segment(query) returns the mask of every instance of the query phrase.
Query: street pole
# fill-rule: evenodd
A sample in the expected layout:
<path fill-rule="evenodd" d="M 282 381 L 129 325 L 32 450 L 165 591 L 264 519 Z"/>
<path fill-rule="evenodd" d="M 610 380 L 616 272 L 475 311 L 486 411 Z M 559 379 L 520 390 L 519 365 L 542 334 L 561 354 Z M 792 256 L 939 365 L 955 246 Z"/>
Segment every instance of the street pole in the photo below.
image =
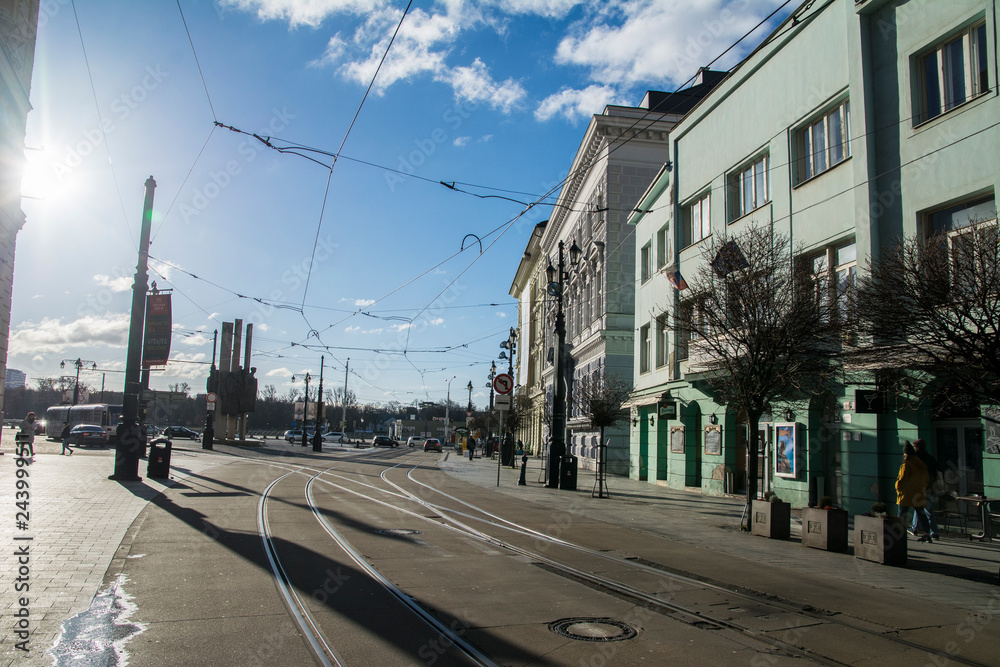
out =
<path fill-rule="evenodd" d="M 547 488 L 559 488 L 561 460 L 565 453 L 566 409 L 566 390 L 564 352 L 566 332 L 563 306 L 564 292 L 564 281 L 566 277 L 564 258 L 564 241 L 559 241 L 558 246 L 558 270 L 550 264 L 546 271 L 549 282 L 549 293 L 556 298 L 557 310 L 555 325 L 557 340 L 554 358 L 554 372 L 555 392 L 553 410 L 553 428 L 549 457 Z M 570 258 L 573 265 L 578 262 L 580 250 L 574 241 L 570 249 Z"/>
<path fill-rule="evenodd" d="M 308 394 L 309 382 L 311 378 L 310 374 L 307 372 L 305 376 L 305 383 L 304 406 L 303 413 L 302 436 L 301 446 L 308 446 L 307 432 L 306 425 L 307 427 L 308 407 Z"/>
<path fill-rule="evenodd" d="M 453 377 L 447 381 L 448 386 L 446 402 L 445 429 L 444 435 L 446 444 L 450 443 L 449 437 L 449 428 L 450 406 L 450 385 L 451 381 L 455 379 L 456 376 Z"/>
<path fill-rule="evenodd" d="M 126 362 L 123 403 L 123 420 L 117 429 L 117 440 L 114 473 L 108 479 L 120 481 L 141 481 L 138 472 L 140 438 L 138 420 L 141 360 L 146 295 L 148 287 L 148 252 L 154 192 L 156 184 L 151 175 L 145 183 L 145 196 L 140 235 L 137 264 L 133 286 L 133 294 Z"/>
<path fill-rule="evenodd" d="M 323 393 L 324 356 L 321 356 L 321 372 L 317 399 L 316 416 L 313 440 L 313 452 L 322 452 L 322 436 L 320 432 L 320 425 L 323 419 L 323 410 L 324 406 Z"/>
<path fill-rule="evenodd" d="M 345 365 L 345 371 L 344 394 L 342 398 L 342 415 L 340 433 L 346 433 L 346 409 L 348 385 L 349 369 L 349 358 L 347 358 Z"/>
<path fill-rule="evenodd" d="M 215 416 L 213 403 L 211 408 L 206 410 L 206 425 L 202 437 L 202 449 L 209 450 L 213 450 L 214 440 L 214 430 Z M 218 382 L 217 369 L 215 364 L 216 354 L 216 347 L 218 339 L 218 328 L 213 333 L 213 351 L 208 384 L 206 388 L 209 392 L 217 394 L 219 389 Z"/>

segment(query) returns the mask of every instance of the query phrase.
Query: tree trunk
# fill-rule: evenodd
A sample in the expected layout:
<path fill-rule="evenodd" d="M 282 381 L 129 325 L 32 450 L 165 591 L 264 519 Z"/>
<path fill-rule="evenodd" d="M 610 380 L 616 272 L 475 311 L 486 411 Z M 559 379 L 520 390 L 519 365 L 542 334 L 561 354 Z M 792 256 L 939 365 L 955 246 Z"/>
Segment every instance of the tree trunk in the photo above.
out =
<path fill-rule="evenodd" d="M 758 426 L 763 410 L 753 411 L 748 411 L 748 450 L 746 496 L 746 503 L 745 520 L 741 528 L 747 531 L 751 529 L 752 501 L 758 497 L 758 487 L 757 483 L 758 471 L 759 432 Z"/>

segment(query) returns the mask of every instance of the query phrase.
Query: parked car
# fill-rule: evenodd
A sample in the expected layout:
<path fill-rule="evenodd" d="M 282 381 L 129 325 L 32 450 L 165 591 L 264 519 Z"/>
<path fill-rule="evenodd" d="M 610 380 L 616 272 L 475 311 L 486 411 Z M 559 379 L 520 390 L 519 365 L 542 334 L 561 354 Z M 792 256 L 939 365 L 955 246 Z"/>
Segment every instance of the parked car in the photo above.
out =
<path fill-rule="evenodd" d="M 159 432 L 155 426 L 150 424 L 145 425 L 147 436 L 147 440 L 151 440 L 157 436 Z"/>
<path fill-rule="evenodd" d="M 285 432 L 284 437 L 289 443 L 298 442 L 300 443 L 302 439 L 302 429 L 293 429 Z M 312 429 L 307 429 L 306 434 L 307 439 L 311 440 L 314 430 Z"/>
<path fill-rule="evenodd" d="M 331 432 L 322 433 L 322 438 L 324 442 L 330 442 L 343 443 L 345 437 L 343 433 L 339 432 Z"/>
<path fill-rule="evenodd" d="M 422 446 L 425 442 L 426 438 L 419 436 L 410 436 L 407 441 L 407 446 L 410 447 Z"/>
<path fill-rule="evenodd" d="M 98 446 L 102 447 L 108 445 L 108 435 L 100 425 L 79 424 L 71 428 L 69 436 L 70 443 L 79 446 Z"/>
<path fill-rule="evenodd" d="M 432 451 L 443 452 L 443 448 L 442 444 L 440 440 L 435 438 L 429 438 L 424 441 L 423 447 L 423 452 Z"/>
<path fill-rule="evenodd" d="M 201 434 L 189 428 L 178 426 L 170 426 L 165 428 L 162 432 L 163 437 L 170 438 L 188 438 L 193 440 L 197 440 L 201 438 Z"/>
<path fill-rule="evenodd" d="M 397 447 L 399 443 L 392 439 L 387 436 L 378 435 L 374 437 L 371 444 L 375 447 L 383 446 L 390 447 Z"/>

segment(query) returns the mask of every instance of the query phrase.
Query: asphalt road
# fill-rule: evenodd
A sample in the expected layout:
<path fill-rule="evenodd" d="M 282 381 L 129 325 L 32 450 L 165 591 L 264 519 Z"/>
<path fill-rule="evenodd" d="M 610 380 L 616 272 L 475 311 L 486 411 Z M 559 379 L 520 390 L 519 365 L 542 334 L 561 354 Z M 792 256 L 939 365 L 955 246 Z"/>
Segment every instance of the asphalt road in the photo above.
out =
<path fill-rule="evenodd" d="M 321 454 L 277 445 L 239 452 L 239 460 L 185 477 L 151 501 L 131 526 L 105 579 L 105 589 L 117 582 L 141 627 L 126 641 L 130 665 L 380 664 L 629 665 L 639 664 L 732 665 L 833 664 L 998 664 L 1000 638 L 995 617 L 844 579 L 787 568 L 659 535 L 631 522 L 588 516 L 581 496 L 561 495 L 550 505 L 467 483 L 438 469 L 438 461 L 457 464 L 454 454 L 426 454 L 410 449 L 344 449 Z M 676 511 L 662 521 L 684 521 Z M 482 470 L 489 462 L 464 463 Z"/>

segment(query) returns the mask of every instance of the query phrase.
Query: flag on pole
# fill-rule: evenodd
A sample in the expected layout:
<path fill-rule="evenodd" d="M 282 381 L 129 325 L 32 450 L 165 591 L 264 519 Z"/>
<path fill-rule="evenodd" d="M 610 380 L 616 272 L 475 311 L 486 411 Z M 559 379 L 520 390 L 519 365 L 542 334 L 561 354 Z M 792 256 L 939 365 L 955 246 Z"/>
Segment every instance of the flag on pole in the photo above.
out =
<path fill-rule="evenodd" d="M 688 286 L 686 282 L 679 271 L 667 272 L 667 279 L 674 288 L 680 291 L 686 289 Z"/>

